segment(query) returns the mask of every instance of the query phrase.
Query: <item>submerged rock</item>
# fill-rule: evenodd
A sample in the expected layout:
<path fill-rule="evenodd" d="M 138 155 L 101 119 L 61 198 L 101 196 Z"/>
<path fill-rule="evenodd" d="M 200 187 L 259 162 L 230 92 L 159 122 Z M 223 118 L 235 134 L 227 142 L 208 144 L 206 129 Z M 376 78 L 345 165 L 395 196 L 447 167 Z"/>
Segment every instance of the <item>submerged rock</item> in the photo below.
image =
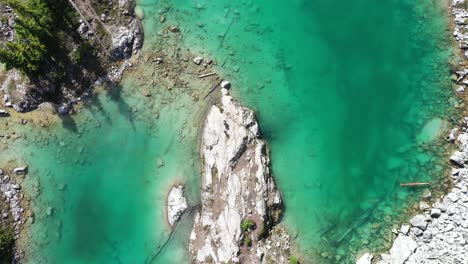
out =
<path fill-rule="evenodd" d="M 177 185 L 179 186 L 174 186 L 169 193 L 167 199 L 167 215 L 169 223 L 172 226 L 178 221 L 184 212 L 188 207 L 187 205 L 187 201 L 184 195 L 184 187 L 181 185 Z"/>
<path fill-rule="evenodd" d="M 203 164 L 203 170 L 201 182 L 201 209 L 196 215 L 193 229 L 190 238 L 190 252 L 194 263 L 237 263 L 242 259 L 242 263 L 288 263 L 289 255 L 289 236 L 283 228 L 276 227 L 274 238 L 268 237 L 272 226 L 276 225 L 281 217 L 282 200 L 270 171 L 268 153 L 266 144 L 260 137 L 259 127 L 253 111 L 242 106 L 231 97 L 228 90 L 222 89 L 222 96 L 220 105 L 212 106 L 206 119 L 202 136 L 201 153 Z M 241 223 L 248 223 L 261 231 L 259 236 L 267 237 L 261 241 L 257 241 L 247 228 L 241 228 Z M 249 250 L 241 250 L 243 237 L 248 240 Z"/>
<path fill-rule="evenodd" d="M 197 65 L 201 65 L 202 61 L 203 63 L 203 58 L 201 57 L 195 57 L 192 61 Z"/>
<path fill-rule="evenodd" d="M 28 171 L 28 167 L 26 166 L 22 167 L 18 167 L 13 170 L 13 172 L 17 175 L 26 175 Z"/>

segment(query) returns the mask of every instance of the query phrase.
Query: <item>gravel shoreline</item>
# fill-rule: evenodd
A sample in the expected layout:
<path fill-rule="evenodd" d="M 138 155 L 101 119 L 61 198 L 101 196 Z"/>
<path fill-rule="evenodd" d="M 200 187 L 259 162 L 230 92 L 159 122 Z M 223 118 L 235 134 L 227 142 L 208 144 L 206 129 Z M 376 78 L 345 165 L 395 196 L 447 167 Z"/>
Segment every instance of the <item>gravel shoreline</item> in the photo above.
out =
<path fill-rule="evenodd" d="M 468 205 L 468 116 L 458 126 L 450 131 L 449 141 L 457 146 L 457 149 L 450 158 L 452 165 L 451 175 L 453 182 L 453 188 L 445 195 L 436 200 L 433 204 L 429 205 L 422 200 L 420 204 L 421 213 L 411 218 L 408 223 L 402 224 L 399 230 L 394 230 L 396 237 L 389 252 L 375 257 L 369 253 L 365 253 L 357 260 L 356 264 L 368 264 L 372 263 L 387 264 L 393 264 L 442 263 L 446 264 L 457 263 L 468 263 Z M 450 0 L 449 8 L 453 25 L 453 36 L 460 50 L 462 59 L 466 62 L 468 58 L 468 13 L 466 7 L 465 0 Z M 464 93 L 468 86 L 468 71 L 461 62 L 457 67 L 457 71 L 452 77 L 456 92 L 461 98 L 465 97 Z"/>

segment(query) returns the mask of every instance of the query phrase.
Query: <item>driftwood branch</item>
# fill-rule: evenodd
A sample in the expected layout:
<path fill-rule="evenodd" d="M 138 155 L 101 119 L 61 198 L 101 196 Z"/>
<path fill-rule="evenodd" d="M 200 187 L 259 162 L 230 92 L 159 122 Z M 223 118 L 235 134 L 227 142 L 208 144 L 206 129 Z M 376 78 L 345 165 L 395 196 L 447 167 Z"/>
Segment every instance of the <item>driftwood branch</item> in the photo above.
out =
<path fill-rule="evenodd" d="M 212 73 L 203 74 L 198 76 L 198 78 L 203 78 L 211 76 L 217 74 L 214 72 L 210 72 Z"/>

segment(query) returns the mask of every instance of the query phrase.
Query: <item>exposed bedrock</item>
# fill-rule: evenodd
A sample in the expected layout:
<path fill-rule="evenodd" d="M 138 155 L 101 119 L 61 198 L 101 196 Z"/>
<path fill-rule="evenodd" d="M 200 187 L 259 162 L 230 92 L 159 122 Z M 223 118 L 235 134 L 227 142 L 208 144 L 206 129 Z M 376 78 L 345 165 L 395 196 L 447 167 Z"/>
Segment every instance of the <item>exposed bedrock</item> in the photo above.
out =
<path fill-rule="evenodd" d="M 221 104 L 212 106 L 207 116 L 202 134 L 201 153 L 202 162 L 201 197 L 201 209 L 196 215 L 193 229 L 190 238 L 190 251 L 194 263 L 289 263 L 289 236 L 283 227 L 277 225 L 281 218 L 282 212 L 282 199 L 271 174 L 267 146 L 260 136 L 259 126 L 253 111 L 243 106 L 230 96 L 229 90 L 222 88 Z"/>

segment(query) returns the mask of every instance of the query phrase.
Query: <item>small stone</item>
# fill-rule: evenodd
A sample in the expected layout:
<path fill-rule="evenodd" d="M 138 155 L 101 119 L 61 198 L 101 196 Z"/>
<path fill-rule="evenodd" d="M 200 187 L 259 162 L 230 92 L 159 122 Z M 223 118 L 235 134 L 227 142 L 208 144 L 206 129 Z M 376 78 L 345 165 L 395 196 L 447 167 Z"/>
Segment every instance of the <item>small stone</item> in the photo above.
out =
<path fill-rule="evenodd" d="M 17 175 L 26 175 L 28 171 L 28 167 L 26 166 L 22 167 L 18 167 L 13 170 L 13 172 Z"/>
<path fill-rule="evenodd" d="M 441 210 L 436 208 L 432 208 L 430 213 L 431 217 L 436 218 L 440 217 L 441 213 Z"/>
<path fill-rule="evenodd" d="M 49 206 L 46 211 L 47 216 L 51 216 L 53 213 L 53 208 Z"/>
<path fill-rule="evenodd" d="M 423 195 L 423 199 L 427 199 L 426 200 L 431 198 L 432 196 L 431 192 L 430 191 L 426 189 L 425 191 L 424 189 Z"/>
<path fill-rule="evenodd" d="M 428 210 L 430 207 L 430 205 L 423 201 L 422 200 L 419 204 L 419 209 L 422 211 Z"/>
<path fill-rule="evenodd" d="M 411 232 L 416 236 L 420 236 L 424 233 L 423 232 L 421 229 L 417 228 L 411 228 Z"/>
<path fill-rule="evenodd" d="M 153 58 L 153 62 L 156 62 L 156 64 L 162 64 L 163 63 L 163 59 L 159 57 L 158 57 L 154 59 Z"/>
<path fill-rule="evenodd" d="M 174 33 L 180 32 L 180 29 L 178 27 L 174 26 L 171 26 L 170 25 L 169 30 Z"/>
<path fill-rule="evenodd" d="M 230 89 L 231 85 L 229 81 L 225 80 L 223 80 L 220 85 L 221 85 L 222 88 L 226 89 Z"/>
<path fill-rule="evenodd" d="M 159 19 L 160 23 L 164 23 L 166 20 L 166 16 L 164 15 L 160 15 Z"/>
<path fill-rule="evenodd" d="M 448 197 L 453 203 L 454 201 L 454 203 L 458 201 L 459 197 L 454 193 L 452 193 L 454 192 L 450 193 L 447 195 L 447 199 Z"/>
<path fill-rule="evenodd" d="M 158 158 L 156 164 L 158 168 L 160 168 L 164 166 L 165 164 L 164 160 L 162 158 Z"/>
<path fill-rule="evenodd" d="M 356 262 L 356 264 L 370 264 L 372 263 L 373 255 L 369 253 L 366 253 L 362 255 Z"/>
<path fill-rule="evenodd" d="M 151 92 L 150 91 L 145 89 L 143 92 L 143 95 L 146 97 L 151 97 Z"/>
<path fill-rule="evenodd" d="M 203 58 L 201 57 L 195 57 L 192 61 L 197 65 L 201 65 L 202 61 L 203 63 Z"/>

